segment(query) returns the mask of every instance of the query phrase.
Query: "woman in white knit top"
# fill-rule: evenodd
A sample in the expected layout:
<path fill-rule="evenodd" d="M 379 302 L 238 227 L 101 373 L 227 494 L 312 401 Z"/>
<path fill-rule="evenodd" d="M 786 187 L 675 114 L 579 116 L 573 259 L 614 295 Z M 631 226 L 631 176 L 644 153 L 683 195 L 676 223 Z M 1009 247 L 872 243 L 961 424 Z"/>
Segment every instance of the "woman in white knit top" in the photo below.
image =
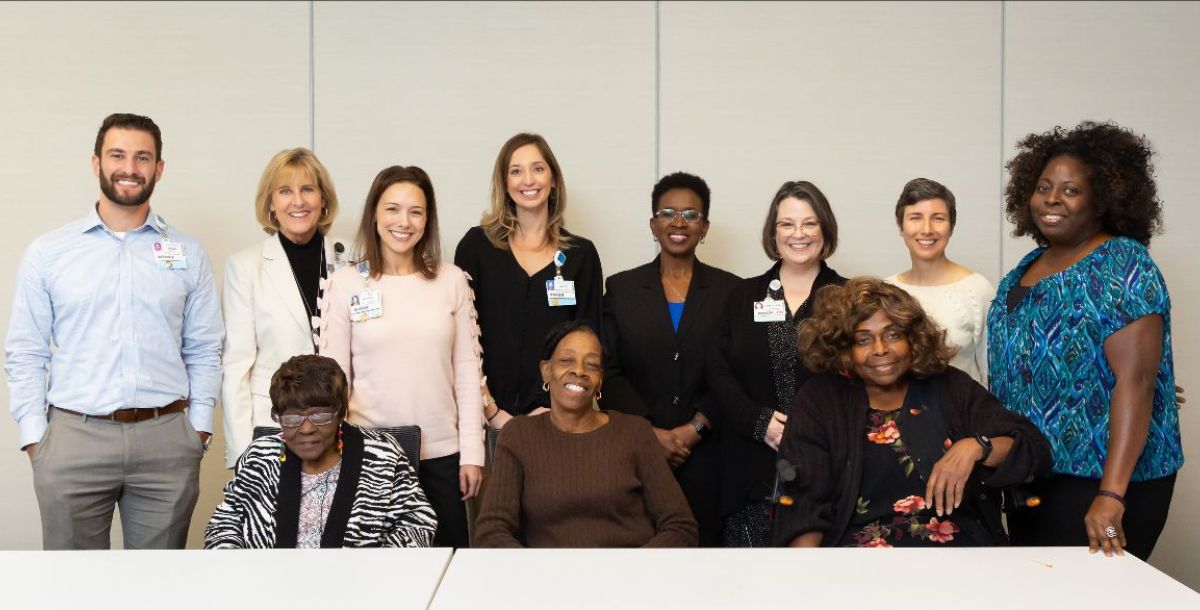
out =
<path fill-rule="evenodd" d="M 956 222 L 955 198 L 949 189 L 935 181 L 917 177 L 906 184 L 895 207 L 896 222 L 911 258 L 911 269 L 884 279 L 910 293 L 934 320 L 947 331 L 947 342 L 959 350 L 949 364 L 964 371 L 981 384 L 987 386 L 986 312 L 996 292 L 992 284 L 981 275 L 948 259 L 946 249 Z"/>
<path fill-rule="evenodd" d="M 338 361 L 350 380 L 351 392 L 348 422 L 370 428 L 418 425 L 422 433 L 419 481 L 439 520 L 434 546 L 469 546 L 465 501 L 479 493 L 484 457 L 480 351 L 473 299 L 465 273 L 456 266 L 441 262 L 435 197 L 430 179 L 421 168 L 393 166 L 379 172 L 367 197 L 357 238 L 357 263 L 333 273 L 322 309 L 321 353 Z"/>

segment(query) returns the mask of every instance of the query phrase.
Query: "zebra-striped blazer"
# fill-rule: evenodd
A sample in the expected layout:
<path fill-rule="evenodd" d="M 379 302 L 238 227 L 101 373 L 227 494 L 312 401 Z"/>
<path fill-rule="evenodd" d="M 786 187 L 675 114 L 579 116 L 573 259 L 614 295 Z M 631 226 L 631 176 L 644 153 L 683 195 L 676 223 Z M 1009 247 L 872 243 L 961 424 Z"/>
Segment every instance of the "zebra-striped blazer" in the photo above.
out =
<path fill-rule="evenodd" d="M 321 541 L 321 547 L 417 547 L 430 545 L 436 528 L 436 518 L 403 451 L 389 436 L 344 423 L 341 471 Z M 296 546 L 300 498 L 300 458 L 287 450 L 287 461 L 279 461 L 286 445 L 278 436 L 266 436 L 253 441 L 236 463 L 234 478 L 224 487 L 224 499 L 216 508 L 205 532 L 205 548 L 288 548 Z"/>

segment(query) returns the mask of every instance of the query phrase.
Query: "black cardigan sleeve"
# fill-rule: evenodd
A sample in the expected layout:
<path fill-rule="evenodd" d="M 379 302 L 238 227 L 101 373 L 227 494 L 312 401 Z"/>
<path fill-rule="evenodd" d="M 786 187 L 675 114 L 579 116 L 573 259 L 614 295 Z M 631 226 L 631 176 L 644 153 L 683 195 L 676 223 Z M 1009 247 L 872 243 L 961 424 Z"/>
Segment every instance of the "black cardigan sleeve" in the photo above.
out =
<path fill-rule="evenodd" d="M 999 465 L 988 474 L 982 478 L 982 483 L 991 487 L 1001 488 L 1020 484 L 1035 476 L 1046 474 L 1050 469 L 1052 461 L 1049 443 L 1033 423 L 1023 416 L 1007 410 L 995 396 L 964 372 L 952 367 L 944 373 L 950 396 L 949 407 L 955 410 L 962 429 L 957 431 L 959 439 L 983 434 L 992 437 L 1013 437 L 1013 444 L 1004 462 Z"/>
<path fill-rule="evenodd" d="M 775 546 L 787 546 L 797 537 L 810 532 L 826 532 L 833 526 L 835 486 L 845 477 L 844 462 L 835 446 L 839 436 L 836 426 L 830 419 L 830 409 L 850 409 L 833 393 L 825 391 L 824 379 L 816 378 L 805 384 L 794 398 L 779 449 L 779 456 L 795 468 L 795 480 L 782 484 L 782 494 L 792 497 L 792 506 L 778 506 L 772 536 Z"/>
<path fill-rule="evenodd" d="M 590 240 L 578 239 L 575 246 L 582 252 L 583 258 L 576 277 L 574 278 L 577 298 L 575 310 L 575 320 L 588 322 L 596 331 L 603 344 L 605 337 L 603 314 L 604 277 L 598 251 Z"/>
<path fill-rule="evenodd" d="M 746 391 L 733 365 L 735 319 L 739 315 L 748 315 L 749 307 L 742 307 L 742 290 L 735 289 L 729 296 L 717 328 L 716 338 L 708 356 L 707 371 L 710 390 L 709 400 L 715 402 L 719 412 L 718 426 L 756 441 L 763 440 L 755 434 L 756 425 L 764 410 L 773 408 L 758 404 Z M 712 418 L 708 411 L 705 416 Z M 709 406 L 709 411 L 716 410 Z"/>

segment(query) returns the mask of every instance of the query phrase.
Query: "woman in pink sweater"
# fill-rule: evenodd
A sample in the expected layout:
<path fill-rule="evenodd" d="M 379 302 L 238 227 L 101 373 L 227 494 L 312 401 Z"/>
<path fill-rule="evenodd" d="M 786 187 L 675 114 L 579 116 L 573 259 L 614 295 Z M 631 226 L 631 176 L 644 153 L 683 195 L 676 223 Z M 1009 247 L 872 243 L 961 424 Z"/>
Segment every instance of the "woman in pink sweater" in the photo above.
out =
<path fill-rule="evenodd" d="M 479 493 L 484 457 L 479 330 L 466 274 L 456 266 L 441 261 L 435 197 L 430 177 L 419 167 L 392 166 L 378 173 L 366 199 L 356 244 L 356 263 L 332 274 L 322 307 L 321 353 L 337 360 L 352 383 L 348 422 L 361 427 L 378 428 L 417 425 L 422 432 L 418 479 L 439 520 L 434 546 L 469 547 L 465 501 Z"/>

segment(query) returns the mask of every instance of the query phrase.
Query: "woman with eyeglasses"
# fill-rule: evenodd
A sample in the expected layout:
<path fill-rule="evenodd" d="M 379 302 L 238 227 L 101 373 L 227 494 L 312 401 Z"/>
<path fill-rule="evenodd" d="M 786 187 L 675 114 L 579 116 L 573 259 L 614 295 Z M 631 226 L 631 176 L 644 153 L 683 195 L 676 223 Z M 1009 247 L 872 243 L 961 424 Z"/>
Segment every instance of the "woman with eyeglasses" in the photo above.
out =
<path fill-rule="evenodd" d="M 718 417 L 708 396 L 708 385 L 704 375 L 706 352 L 713 341 L 728 293 L 741 278 L 698 261 L 695 251 L 709 230 L 710 189 L 703 179 L 680 171 L 663 178 L 652 188 L 650 230 L 661 251 L 654 261 L 609 277 L 604 298 L 606 381 L 601 407 L 647 418 L 698 523 L 700 546 L 721 546 L 719 440 L 710 434 Z"/>
<path fill-rule="evenodd" d="M 337 362 L 324 356 L 302 355 L 290 358 L 273 375 L 269 389 L 272 419 L 280 425 L 283 432 L 254 440 L 236 462 L 234 478 L 225 486 L 223 501 L 217 506 L 205 532 L 205 549 L 369 547 L 429 547 L 437 522 L 405 454 L 391 437 L 344 422 L 349 400 L 347 379 Z"/>
<path fill-rule="evenodd" d="M 727 546 L 752 547 L 768 546 L 778 447 L 793 397 L 811 375 L 797 355 L 797 326 L 812 313 L 812 296 L 825 285 L 845 283 L 845 279 L 824 263 L 837 247 L 837 223 L 827 199 L 815 185 L 806 181 L 789 181 L 782 185 L 771 202 L 762 231 L 762 246 L 768 257 L 777 262 L 763 275 L 738 282 L 727 301 L 707 367 L 712 399 L 718 408 L 723 463 L 721 509 L 724 519 L 724 541 Z"/>

